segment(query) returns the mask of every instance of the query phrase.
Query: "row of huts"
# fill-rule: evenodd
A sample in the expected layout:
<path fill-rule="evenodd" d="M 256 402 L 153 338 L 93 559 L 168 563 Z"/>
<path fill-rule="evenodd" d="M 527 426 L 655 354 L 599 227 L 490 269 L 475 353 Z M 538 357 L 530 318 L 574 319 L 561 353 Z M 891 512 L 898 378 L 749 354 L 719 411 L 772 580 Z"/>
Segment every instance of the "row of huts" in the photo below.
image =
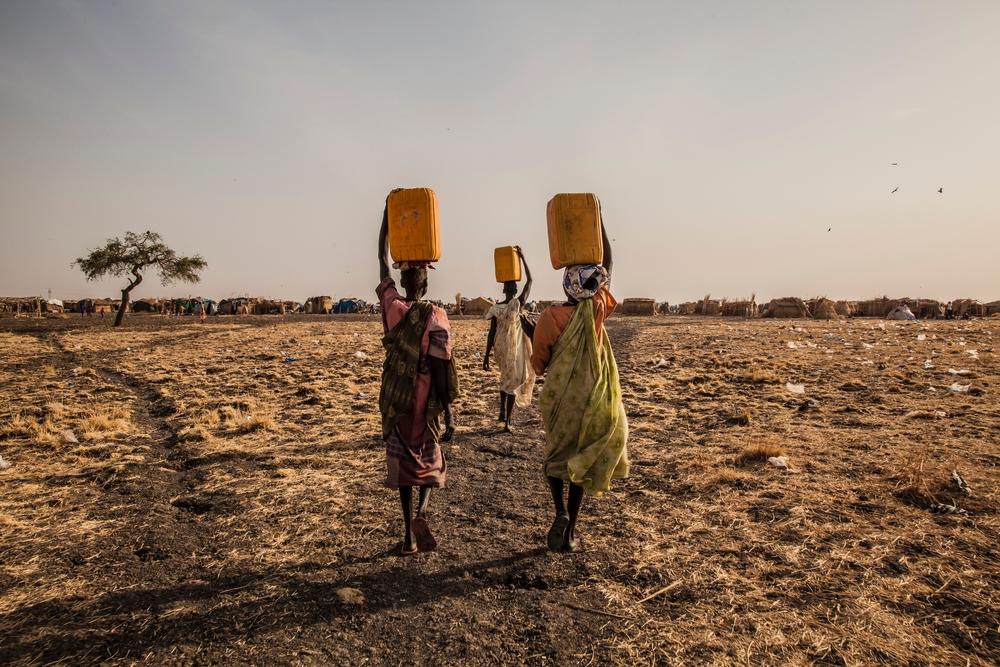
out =
<path fill-rule="evenodd" d="M 715 300 L 707 296 L 702 300 L 680 304 L 676 306 L 660 305 L 658 312 L 685 315 L 697 315 L 741 317 L 835 319 L 849 317 L 863 317 L 908 319 L 904 314 L 911 313 L 915 319 L 933 319 L 987 317 L 1000 313 L 1000 301 L 985 303 L 972 299 L 958 299 L 948 302 L 931 299 L 882 297 L 860 301 L 832 300 L 820 297 L 806 300 L 796 297 L 788 297 L 773 299 L 764 304 L 757 304 L 754 298 L 747 300 Z"/>

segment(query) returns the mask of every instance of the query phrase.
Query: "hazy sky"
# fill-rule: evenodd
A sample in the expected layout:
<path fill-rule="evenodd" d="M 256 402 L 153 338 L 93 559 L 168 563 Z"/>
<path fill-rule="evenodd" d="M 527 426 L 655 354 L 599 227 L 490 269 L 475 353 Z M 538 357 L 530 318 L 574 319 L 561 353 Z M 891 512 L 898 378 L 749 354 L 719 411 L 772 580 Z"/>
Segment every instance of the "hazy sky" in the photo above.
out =
<path fill-rule="evenodd" d="M 1 0 L 0 10 L 0 295 L 113 296 L 122 281 L 87 282 L 69 262 L 112 235 L 152 228 L 180 253 L 200 253 L 210 262 L 201 285 L 161 288 L 152 275 L 133 296 L 246 294 L 301 299 L 313 294 L 371 297 L 377 279 L 376 240 L 385 194 L 393 187 L 432 186 L 440 198 L 444 256 L 431 280 L 431 296 L 498 294 L 491 263 L 494 246 L 520 243 L 535 270 L 537 298 L 557 297 L 561 278 L 548 264 L 544 206 L 553 193 L 591 191 L 600 195 L 616 258 L 614 290 L 619 297 L 648 296 L 673 302 L 703 297 L 815 295 L 855 299 L 879 294 L 1000 299 L 1000 1 L 790 2 L 238 2 Z"/>

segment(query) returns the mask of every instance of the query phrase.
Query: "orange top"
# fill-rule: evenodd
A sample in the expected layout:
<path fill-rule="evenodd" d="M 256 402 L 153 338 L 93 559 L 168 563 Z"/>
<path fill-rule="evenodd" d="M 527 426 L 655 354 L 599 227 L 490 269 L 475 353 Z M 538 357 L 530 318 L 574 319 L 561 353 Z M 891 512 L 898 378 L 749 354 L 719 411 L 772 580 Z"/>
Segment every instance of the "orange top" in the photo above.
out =
<path fill-rule="evenodd" d="M 547 308 L 540 318 L 536 326 L 532 342 L 533 349 L 531 358 L 531 362 L 536 374 L 541 375 L 545 372 L 551 358 L 552 349 L 567 326 L 575 311 L 576 305 L 563 304 Z M 595 326 L 599 341 L 602 340 L 605 320 L 614 312 L 618 303 L 605 285 L 592 297 L 595 313 Z"/>

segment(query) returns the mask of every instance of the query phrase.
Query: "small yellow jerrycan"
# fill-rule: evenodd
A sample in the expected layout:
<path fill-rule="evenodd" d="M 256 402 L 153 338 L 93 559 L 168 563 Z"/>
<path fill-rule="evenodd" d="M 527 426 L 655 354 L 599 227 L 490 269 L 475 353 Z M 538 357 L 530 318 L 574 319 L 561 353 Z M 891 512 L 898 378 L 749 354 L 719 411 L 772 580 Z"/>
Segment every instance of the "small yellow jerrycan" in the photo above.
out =
<path fill-rule="evenodd" d="M 495 272 L 496 282 L 503 283 L 509 281 L 521 281 L 521 264 L 519 255 L 515 247 L 511 246 L 495 247 L 494 254 Z"/>

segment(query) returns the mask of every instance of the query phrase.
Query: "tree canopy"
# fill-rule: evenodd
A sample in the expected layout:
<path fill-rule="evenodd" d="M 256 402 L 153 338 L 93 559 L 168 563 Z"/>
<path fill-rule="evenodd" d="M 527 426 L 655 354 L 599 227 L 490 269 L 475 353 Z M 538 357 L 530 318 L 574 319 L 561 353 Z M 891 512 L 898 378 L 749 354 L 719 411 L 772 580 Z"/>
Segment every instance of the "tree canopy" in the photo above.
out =
<path fill-rule="evenodd" d="M 109 239 L 105 246 L 93 250 L 85 257 L 79 258 L 73 263 L 81 268 L 88 280 L 96 280 L 107 275 L 121 277 L 130 274 L 136 279 L 141 280 L 141 274 L 150 267 L 155 268 L 159 274 L 163 285 L 167 285 L 177 281 L 196 283 L 200 281 L 199 272 L 207 266 L 207 262 L 199 255 L 189 256 L 178 256 L 176 252 L 163 243 L 162 238 L 158 233 L 147 231 L 140 234 L 127 232 L 123 239 L 117 238 Z"/>

